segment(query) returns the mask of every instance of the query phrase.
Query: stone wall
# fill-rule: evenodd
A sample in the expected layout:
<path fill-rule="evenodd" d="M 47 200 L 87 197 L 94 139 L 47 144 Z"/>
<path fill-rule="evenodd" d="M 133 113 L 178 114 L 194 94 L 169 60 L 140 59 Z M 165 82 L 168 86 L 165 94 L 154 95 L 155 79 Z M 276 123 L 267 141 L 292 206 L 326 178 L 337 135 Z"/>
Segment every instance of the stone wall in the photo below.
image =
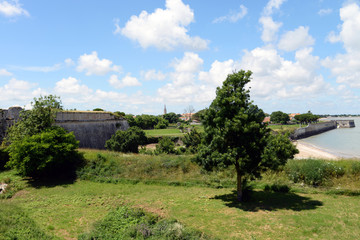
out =
<path fill-rule="evenodd" d="M 127 130 L 129 127 L 127 120 L 115 116 L 107 112 L 93 112 L 65 111 L 63 112 L 58 112 L 56 116 L 55 125 L 62 127 L 70 132 L 74 132 L 74 134 L 79 143 L 80 148 L 84 148 L 105 149 L 105 142 L 118 130 Z M 19 118 L 19 114 L 22 108 L 18 107 L 14 107 L 7 110 L 0 110 L 0 142 L 2 142 L 8 127 L 15 123 Z"/>
<path fill-rule="evenodd" d="M 331 121 L 327 122 L 323 122 L 314 124 L 309 124 L 307 127 L 296 129 L 294 133 L 290 135 L 291 139 L 295 140 L 308 137 L 325 132 L 337 128 L 337 122 L 335 121 Z"/>
<path fill-rule="evenodd" d="M 55 125 L 62 127 L 70 132 L 74 132 L 75 137 L 80 142 L 79 144 L 80 148 L 84 148 L 105 149 L 105 142 L 118 130 L 127 130 L 129 127 L 127 120 L 115 116 L 109 113 L 103 112 L 61 112 L 57 113 Z"/>
<path fill-rule="evenodd" d="M 22 110 L 22 108 L 20 107 L 12 107 L 7 110 L 0 109 L 0 145 L 3 140 L 5 136 L 7 129 L 16 122 L 19 118 L 20 113 Z"/>
<path fill-rule="evenodd" d="M 336 120 L 337 124 L 339 128 L 351 128 L 355 127 L 355 124 L 354 120 Z"/>

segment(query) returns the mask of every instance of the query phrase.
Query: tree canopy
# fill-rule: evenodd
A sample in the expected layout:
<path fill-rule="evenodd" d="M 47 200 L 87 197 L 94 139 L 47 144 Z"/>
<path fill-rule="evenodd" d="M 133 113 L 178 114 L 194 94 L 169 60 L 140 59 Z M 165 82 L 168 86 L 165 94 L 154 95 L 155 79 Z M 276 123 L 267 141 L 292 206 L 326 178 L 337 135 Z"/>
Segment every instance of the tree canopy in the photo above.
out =
<path fill-rule="evenodd" d="M 305 123 L 306 124 L 314 122 L 317 122 L 319 117 L 320 116 L 315 115 L 310 112 L 307 113 L 294 116 L 296 120 L 303 124 Z"/>
<path fill-rule="evenodd" d="M 17 140 L 20 140 L 26 136 L 29 136 L 40 133 L 44 130 L 51 127 L 55 120 L 56 112 L 62 110 L 61 102 L 59 97 L 52 95 L 42 96 L 38 98 L 34 98 L 34 102 L 31 102 L 32 110 L 23 110 L 20 114 L 20 120 L 8 129 L 5 141 L 8 144 Z"/>
<path fill-rule="evenodd" d="M 139 145 L 143 145 L 145 144 L 147 139 L 145 135 L 145 132 L 141 129 L 138 127 L 134 126 L 129 128 L 129 129 L 125 131 L 119 130 L 107 141 L 106 142 L 105 147 L 110 150 L 114 151 L 125 152 L 129 152 L 138 153 L 138 149 Z"/>
<path fill-rule="evenodd" d="M 286 124 L 289 120 L 290 122 L 290 118 L 289 115 L 281 111 L 278 111 L 271 113 L 270 118 L 271 116 L 271 122 L 275 123 Z"/>
<path fill-rule="evenodd" d="M 260 176 L 260 172 L 267 168 L 274 168 L 285 161 L 274 161 L 275 157 L 271 157 L 271 151 L 265 151 L 270 139 L 270 131 L 262 122 L 265 116 L 264 112 L 250 101 L 250 92 L 245 86 L 250 82 L 252 72 L 242 70 L 228 75 L 221 88 L 217 87 L 216 97 L 204 114 L 203 123 L 205 132 L 202 144 L 199 149 L 196 161 L 207 170 L 211 170 L 224 167 L 235 166 L 237 178 L 237 197 L 240 202 L 242 198 L 243 188 L 246 181 Z M 291 156 L 285 154 L 286 158 Z M 282 138 L 281 141 L 287 141 Z"/>

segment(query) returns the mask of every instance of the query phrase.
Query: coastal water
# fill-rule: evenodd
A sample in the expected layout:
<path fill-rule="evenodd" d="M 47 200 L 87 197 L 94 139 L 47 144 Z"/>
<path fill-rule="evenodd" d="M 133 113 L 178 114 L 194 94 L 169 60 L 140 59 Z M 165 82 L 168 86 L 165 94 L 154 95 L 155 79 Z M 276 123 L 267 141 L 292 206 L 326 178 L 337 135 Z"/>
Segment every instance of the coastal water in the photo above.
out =
<path fill-rule="evenodd" d="M 352 117 L 348 118 L 328 118 L 331 120 L 344 120 L 353 119 L 355 122 L 355 128 L 342 128 L 331 130 L 327 132 L 303 139 L 301 141 L 308 143 L 316 147 L 336 155 L 340 157 L 349 158 L 353 157 L 360 158 L 360 117 Z"/>

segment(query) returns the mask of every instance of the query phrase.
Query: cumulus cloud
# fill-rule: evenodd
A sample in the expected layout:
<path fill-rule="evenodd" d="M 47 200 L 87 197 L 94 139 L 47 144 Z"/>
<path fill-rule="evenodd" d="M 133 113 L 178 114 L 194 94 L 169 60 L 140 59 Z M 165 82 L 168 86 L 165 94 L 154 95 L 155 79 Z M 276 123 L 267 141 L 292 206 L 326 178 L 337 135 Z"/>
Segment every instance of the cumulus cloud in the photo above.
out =
<path fill-rule="evenodd" d="M 129 87 L 140 86 L 142 85 L 138 80 L 137 78 L 133 77 L 129 74 L 128 73 L 125 77 L 120 80 L 119 80 L 117 75 L 111 75 L 110 79 L 109 80 L 110 85 L 114 87 L 115 88 L 120 88 Z"/>
<path fill-rule="evenodd" d="M 231 11 L 228 15 L 219 17 L 214 20 L 213 23 L 219 23 L 227 21 L 233 23 L 234 23 L 243 18 L 247 15 L 247 9 L 244 5 L 240 5 L 240 9 L 237 11 Z"/>
<path fill-rule="evenodd" d="M 21 101 L 16 104 L 18 104 L 26 100 L 31 100 L 34 96 L 32 92 L 34 91 L 35 84 L 25 81 L 13 78 L 11 79 L 10 79 L 8 83 L 3 86 L 0 86 L 0 100 L 4 102 L 13 101 Z"/>
<path fill-rule="evenodd" d="M 0 76 L 10 76 L 13 74 L 9 72 L 5 69 L 0 69 Z"/>
<path fill-rule="evenodd" d="M 55 88 L 54 87 L 55 92 L 61 94 L 59 95 L 66 94 L 87 95 L 91 93 L 93 91 L 90 89 L 85 85 L 81 85 L 80 82 L 80 81 L 73 77 L 67 77 L 69 78 L 64 78 L 56 83 Z"/>
<path fill-rule="evenodd" d="M 353 88 L 360 88 L 360 38 L 359 34 L 354 34 L 360 32 L 360 9 L 359 4 L 353 3 L 344 6 L 340 10 L 340 18 L 343 22 L 340 29 L 340 32 L 337 36 L 333 31 L 329 36 L 329 40 L 332 42 L 342 42 L 345 49 L 347 53 L 339 54 L 334 57 L 328 57 L 324 59 L 322 63 L 325 67 L 329 68 L 333 76 L 335 76 L 338 83 L 346 84 Z"/>
<path fill-rule="evenodd" d="M 308 94 L 308 96 L 314 96 L 310 94 L 320 93 L 318 91 L 326 91 L 330 89 L 330 87 L 317 72 L 320 65 L 318 57 L 312 55 L 312 49 L 308 48 L 302 49 L 296 52 L 295 57 L 295 61 L 290 61 L 286 60 L 278 54 L 277 50 L 268 46 L 267 47 L 257 48 L 251 51 L 246 51 L 241 63 L 241 67 L 244 69 L 250 69 L 253 73 L 253 81 L 250 83 L 252 95 L 259 98 L 268 99 L 291 98 L 302 98 Z"/>
<path fill-rule="evenodd" d="M 74 66 L 75 64 L 75 62 L 70 58 L 65 59 L 64 61 L 67 67 L 68 66 Z"/>
<path fill-rule="evenodd" d="M 282 23 L 273 21 L 272 17 L 264 17 L 266 16 L 259 18 L 259 21 L 262 25 L 262 30 L 263 28 L 261 39 L 265 42 L 270 42 L 275 41 L 277 37 L 277 33 L 279 29 L 282 25 Z"/>
<path fill-rule="evenodd" d="M 201 50 L 206 49 L 208 45 L 208 41 L 196 36 L 194 37 L 189 36 L 187 26 L 194 21 L 194 14 L 189 5 L 185 5 L 181 0 L 166 0 L 166 9 L 157 8 L 152 14 L 145 11 L 142 11 L 139 16 L 133 15 L 122 29 L 117 22 L 115 23 L 116 29 L 114 33 L 123 35 L 124 36 L 139 43 L 142 48 L 146 48 L 153 46 L 162 50 L 172 50 L 178 47 L 182 47 L 194 50 Z"/>
<path fill-rule="evenodd" d="M 286 0 L 269 0 L 269 1 L 264 9 L 263 13 L 265 16 L 269 16 L 269 15 L 273 14 L 274 9 L 275 10 L 278 10 L 280 7 Z"/>
<path fill-rule="evenodd" d="M 201 71 L 199 74 L 199 80 L 212 85 L 215 86 L 221 86 L 223 81 L 226 79 L 227 75 L 240 68 L 239 63 L 238 63 L 231 59 L 230 59 L 223 62 L 216 60 L 213 62 L 209 71 Z"/>
<path fill-rule="evenodd" d="M 156 80 L 162 81 L 163 80 L 166 78 L 166 74 L 165 74 L 160 71 L 156 71 L 155 69 L 151 69 L 153 70 L 143 71 L 141 73 L 142 77 L 147 81 Z"/>
<path fill-rule="evenodd" d="M 30 16 L 30 14 L 24 9 L 22 7 L 18 0 L 11 0 L 9 1 L 4 0 L 0 1 L 0 14 L 6 17 L 13 17 L 22 15 L 26 16 Z"/>
<path fill-rule="evenodd" d="M 289 51 L 293 51 L 298 49 L 301 48 L 313 45 L 315 41 L 313 37 L 309 35 L 308 30 L 310 29 L 307 27 L 301 26 L 299 27 L 293 31 L 289 31 L 282 35 L 282 36 L 278 44 L 278 48 L 282 50 Z"/>
<path fill-rule="evenodd" d="M 81 72 L 85 71 L 87 76 L 94 75 L 104 75 L 110 72 L 119 72 L 121 71 L 121 67 L 113 64 L 111 60 L 105 59 L 99 59 L 96 51 L 94 51 L 90 54 L 85 54 L 79 57 L 78 62 L 77 71 Z"/>

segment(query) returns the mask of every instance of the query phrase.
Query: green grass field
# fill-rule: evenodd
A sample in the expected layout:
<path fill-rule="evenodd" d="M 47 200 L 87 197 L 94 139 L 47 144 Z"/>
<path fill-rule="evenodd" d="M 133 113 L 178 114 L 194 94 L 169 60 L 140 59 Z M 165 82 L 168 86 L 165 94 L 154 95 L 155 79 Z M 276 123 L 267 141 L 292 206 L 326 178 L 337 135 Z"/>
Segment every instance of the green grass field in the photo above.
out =
<path fill-rule="evenodd" d="M 360 235 L 360 193 L 350 196 L 338 194 L 340 189 L 349 189 L 358 193 L 360 186 L 359 176 L 344 175 L 342 178 L 336 179 L 327 187 L 307 187 L 300 184 L 291 184 L 282 171 L 265 174 L 262 180 L 254 182 L 255 189 L 247 202 L 239 203 L 235 201 L 233 177 L 229 171 L 207 174 L 190 161 L 191 156 L 146 156 L 135 154 L 123 154 L 105 151 L 83 150 L 87 159 L 94 159 L 99 152 L 110 161 L 114 169 L 108 168 L 109 176 L 104 172 L 88 172 L 105 175 L 104 181 L 95 182 L 100 178 L 92 178 L 92 181 L 85 180 L 63 183 L 27 183 L 10 171 L 0 172 L 0 181 L 5 178 L 19 184 L 22 189 L 9 199 L 0 199 L 0 239 L 14 239 L 15 234 L 19 239 L 76 239 L 79 235 L 92 230 L 94 223 L 101 220 L 116 207 L 124 205 L 142 209 L 168 219 L 176 219 L 186 226 L 199 230 L 215 238 L 222 239 L 358 239 Z M 293 190 L 287 193 L 264 192 L 262 186 L 267 183 L 279 183 L 288 184 Z M 339 161 L 340 166 L 354 165 L 353 161 Z M 106 180 L 119 179 L 116 183 L 106 183 Z M 220 185 L 202 184 L 207 181 L 220 184 Z M 224 180 L 223 188 L 218 188 L 221 184 L 220 180 Z M 127 182 L 123 179 L 134 180 Z M 190 183 L 182 185 L 178 183 Z"/>
<path fill-rule="evenodd" d="M 181 136 L 185 135 L 178 129 L 173 126 L 170 127 L 166 129 L 158 129 L 144 130 L 146 134 L 146 136 L 151 137 L 168 136 Z M 203 126 L 201 125 L 196 125 L 195 128 L 201 132 L 203 132 Z"/>

